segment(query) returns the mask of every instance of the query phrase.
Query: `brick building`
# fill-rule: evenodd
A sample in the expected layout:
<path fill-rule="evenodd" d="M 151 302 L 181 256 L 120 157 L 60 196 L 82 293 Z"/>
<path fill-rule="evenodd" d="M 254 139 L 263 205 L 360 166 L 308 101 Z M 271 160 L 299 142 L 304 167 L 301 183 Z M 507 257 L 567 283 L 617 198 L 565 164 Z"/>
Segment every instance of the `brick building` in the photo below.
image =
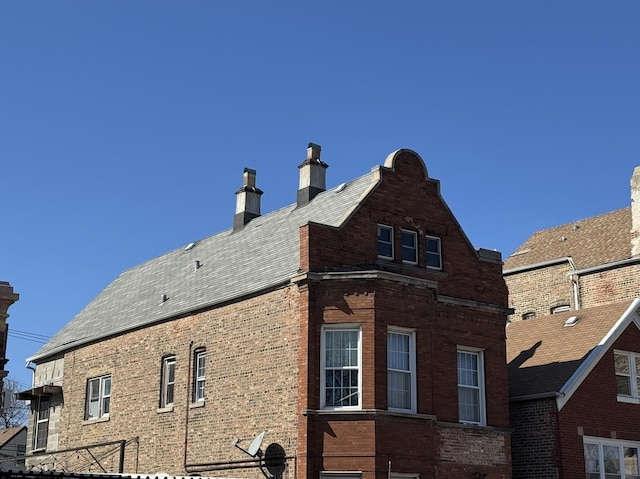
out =
<path fill-rule="evenodd" d="M 9 282 L 4 281 L 0 281 L 0 397 L 0 401 L 4 403 L 3 383 L 4 379 L 8 374 L 8 370 L 5 370 L 5 366 L 8 361 L 6 355 L 9 326 L 7 320 L 9 316 L 8 311 L 9 307 L 19 300 L 19 295 L 15 292 Z M 4 407 L 4 404 L 0 404 L 0 407 Z"/>
<path fill-rule="evenodd" d="M 631 177 L 631 206 L 591 218 L 536 232 L 504 262 L 504 275 L 509 291 L 509 304 L 513 311 L 507 331 L 511 422 L 514 432 L 512 438 L 513 478 L 609 478 L 636 479 L 640 476 L 637 451 L 640 446 L 640 342 L 637 299 L 640 293 L 640 166 Z"/>
<path fill-rule="evenodd" d="M 510 478 L 511 472 L 505 341 L 507 298 L 500 253 L 474 248 L 440 195 L 439 182 L 429 177 L 423 160 L 411 150 L 397 150 L 370 173 L 326 191 L 326 163 L 320 160 L 320 147 L 311 143 L 301 169 L 296 203 L 262 216 L 255 172 L 245 168 L 243 185 L 237 192 L 233 228 L 192 243 L 125 271 L 29 360 L 36 364 L 34 385 L 21 396 L 31 398 L 33 410 L 29 426 L 29 463 L 35 468 L 136 473 L 200 474 L 209 476 L 262 477 L 255 464 L 268 465 L 266 475 L 289 478 L 478 478 Z M 264 438 L 259 454 L 252 458 L 238 448 L 254 453 L 252 437 Z"/>

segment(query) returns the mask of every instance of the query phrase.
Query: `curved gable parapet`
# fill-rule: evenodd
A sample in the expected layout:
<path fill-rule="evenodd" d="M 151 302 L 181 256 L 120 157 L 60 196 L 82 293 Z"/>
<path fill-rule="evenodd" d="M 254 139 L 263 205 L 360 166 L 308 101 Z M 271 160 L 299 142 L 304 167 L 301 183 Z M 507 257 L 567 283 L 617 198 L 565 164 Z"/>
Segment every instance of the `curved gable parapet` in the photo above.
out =
<path fill-rule="evenodd" d="M 416 169 L 422 172 L 423 176 L 423 179 L 429 179 L 426 165 L 418 153 L 410 149 L 398 149 L 387 156 L 384 163 L 384 167 L 397 171 L 402 172 L 408 171 Z"/>

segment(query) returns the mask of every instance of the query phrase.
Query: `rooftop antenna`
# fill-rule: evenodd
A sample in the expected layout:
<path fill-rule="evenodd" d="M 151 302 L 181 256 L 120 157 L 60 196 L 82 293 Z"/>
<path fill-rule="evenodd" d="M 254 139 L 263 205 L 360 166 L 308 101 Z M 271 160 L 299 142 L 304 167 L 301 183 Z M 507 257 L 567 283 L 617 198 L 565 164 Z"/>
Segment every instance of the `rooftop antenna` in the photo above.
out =
<path fill-rule="evenodd" d="M 273 477 L 265 470 L 263 462 L 263 458 L 264 454 L 260 447 L 264 438 L 266 431 L 263 431 L 254 438 L 249 445 L 248 449 L 245 449 L 238 445 L 240 441 L 238 438 L 234 439 L 231 445 L 239 449 L 252 457 L 258 457 L 259 467 L 264 476 L 268 479 L 273 479 Z"/>

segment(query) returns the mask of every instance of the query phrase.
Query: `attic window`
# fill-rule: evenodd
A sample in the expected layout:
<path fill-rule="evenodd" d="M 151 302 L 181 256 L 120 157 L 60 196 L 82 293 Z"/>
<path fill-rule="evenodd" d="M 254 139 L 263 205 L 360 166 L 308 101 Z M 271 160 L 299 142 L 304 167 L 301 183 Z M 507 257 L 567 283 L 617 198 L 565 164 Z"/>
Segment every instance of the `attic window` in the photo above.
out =
<path fill-rule="evenodd" d="M 567 312 L 570 311 L 570 305 L 566 304 L 561 304 L 563 305 L 558 305 L 551 308 L 550 312 L 552 313 L 550 314 L 555 314 L 563 312 Z"/>
<path fill-rule="evenodd" d="M 536 317 L 536 313 L 534 312 L 529 312 L 522 314 L 522 320 L 528 320 L 533 319 Z"/>
<path fill-rule="evenodd" d="M 569 327 L 573 326 L 578 322 L 579 318 L 578 316 L 571 316 L 566 321 L 565 320 L 564 327 Z"/>

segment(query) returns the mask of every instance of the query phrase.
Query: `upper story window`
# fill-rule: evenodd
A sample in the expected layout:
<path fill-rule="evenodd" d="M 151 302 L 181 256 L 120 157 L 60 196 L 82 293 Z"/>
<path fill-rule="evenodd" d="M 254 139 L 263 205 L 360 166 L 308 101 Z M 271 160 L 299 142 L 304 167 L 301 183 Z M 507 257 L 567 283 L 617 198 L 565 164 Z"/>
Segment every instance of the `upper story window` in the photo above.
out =
<path fill-rule="evenodd" d="M 615 351 L 614 356 L 615 370 L 617 390 L 617 396 L 619 401 L 640 403 L 640 355 L 635 353 Z"/>
<path fill-rule="evenodd" d="M 87 383 L 87 399 L 85 419 L 95 419 L 110 415 L 109 414 L 110 408 L 111 384 L 111 375 L 105 375 L 95 378 L 89 379 Z"/>
<path fill-rule="evenodd" d="M 534 312 L 529 312 L 522 314 L 522 319 L 525 320 L 533 319 L 536 317 L 536 313 Z"/>
<path fill-rule="evenodd" d="M 387 337 L 387 370 L 388 408 L 401 410 L 412 412 L 416 412 L 416 380 L 415 333 L 412 331 L 392 328 L 388 330 Z"/>
<path fill-rule="evenodd" d="M 34 413 L 33 449 L 35 450 L 46 449 L 48 437 L 48 431 L 50 412 L 50 396 L 38 396 L 36 406 Z"/>
<path fill-rule="evenodd" d="M 205 397 L 205 377 L 206 355 L 206 350 L 200 349 L 195 351 L 194 356 L 194 381 L 193 402 L 204 401 Z"/>
<path fill-rule="evenodd" d="M 418 264 L 418 254 L 417 243 L 418 239 L 417 232 L 413 231 L 406 230 L 402 230 L 402 258 L 403 262 L 413 264 Z"/>
<path fill-rule="evenodd" d="M 640 443 L 608 439 L 604 439 L 589 437 L 584 437 L 584 456 L 586 479 L 640 479 L 640 470 L 639 455 Z"/>
<path fill-rule="evenodd" d="M 359 327 L 336 326 L 323 326 L 321 341 L 321 407 L 336 409 L 357 409 L 361 407 L 361 331 Z"/>
<path fill-rule="evenodd" d="M 441 238 L 430 236 L 425 236 L 426 246 L 426 268 L 433 269 L 442 270 Z"/>
<path fill-rule="evenodd" d="M 162 360 L 161 386 L 160 407 L 163 408 L 172 406 L 174 402 L 175 372 L 176 361 L 175 356 L 167 356 Z"/>
<path fill-rule="evenodd" d="M 570 311 L 570 305 L 566 304 L 561 304 L 563 305 L 558 305 L 551 308 L 550 310 L 551 314 L 555 314 Z"/>
<path fill-rule="evenodd" d="M 393 259 L 394 255 L 393 254 L 394 249 L 393 240 L 393 227 L 385 225 L 379 224 L 377 226 L 377 243 L 378 257 L 388 259 Z"/>
<path fill-rule="evenodd" d="M 460 422 L 473 424 L 486 425 L 486 419 L 484 375 L 484 358 L 481 350 L 459 348 L 457 354 L 458 397 L 459 413 L 459 418 Z"/>

